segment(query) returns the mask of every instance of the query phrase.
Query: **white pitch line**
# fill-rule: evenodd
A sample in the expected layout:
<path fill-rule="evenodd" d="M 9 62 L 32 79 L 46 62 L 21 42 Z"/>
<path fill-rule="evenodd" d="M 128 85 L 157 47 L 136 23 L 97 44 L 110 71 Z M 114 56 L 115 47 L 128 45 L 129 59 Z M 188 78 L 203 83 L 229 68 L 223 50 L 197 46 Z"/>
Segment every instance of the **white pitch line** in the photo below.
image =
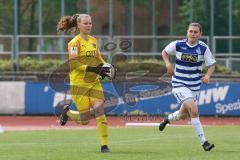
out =
<path fill-rule="evenodd" d="M 159 126 L 159 123 L 140 123 L 128 122 L 124 125 L 127 126 L 140 126 L 138 127 L 143 126 Z M 176 126 L 187 127 L 192 126 L 190 125 L 175 125 L 171 124 L 171 125 L 168 124 L 168 126 Z"/>
<path fill-rule="evenodd" d="M 124 125 L 129 126 L 159 126 L 159 123 L 136 123 L 132 122 L 128 122 Z"/>

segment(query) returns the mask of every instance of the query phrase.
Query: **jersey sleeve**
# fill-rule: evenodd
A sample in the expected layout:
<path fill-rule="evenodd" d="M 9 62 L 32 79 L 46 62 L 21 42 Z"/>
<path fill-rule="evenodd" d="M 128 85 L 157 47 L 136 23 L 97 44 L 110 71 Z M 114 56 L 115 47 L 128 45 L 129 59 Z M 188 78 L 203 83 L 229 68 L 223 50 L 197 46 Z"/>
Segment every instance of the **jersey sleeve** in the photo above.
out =
<path fill-rule="evenodd" d="M 216 61 L 211 52 L 209 48 L 207 46 L 207 48 L 204 54 L 204 58 L 206 67 L 209 67 L 215 64 L 216 62 Z"/>
<path fill-rule="evenodd" d="M 68 45 L 68 53 L 69 59 L 76 58 L 79 54 L 80 50 L 79 45 L 75 42 L 70 42 Z"/>
<path fill-rule="evenodd" d="M 164 51 L 165 50 L 167 54 L 175 54 L 176 52 L 176 41 L 174 41 L 170 43 L 165 47 Z"/>
<path fill-rule="evenodd" d="M 81 71 L 85 71 L 87 66 L 88 65 L 84 65 L 79 61 L 80 59 L 79 52 L 80 54 L 80 44 L 79 44 L 76 42 L 70 42 L 68 45 L 68 54 L 69 60 L 71 71 L 76 70 Z"/>

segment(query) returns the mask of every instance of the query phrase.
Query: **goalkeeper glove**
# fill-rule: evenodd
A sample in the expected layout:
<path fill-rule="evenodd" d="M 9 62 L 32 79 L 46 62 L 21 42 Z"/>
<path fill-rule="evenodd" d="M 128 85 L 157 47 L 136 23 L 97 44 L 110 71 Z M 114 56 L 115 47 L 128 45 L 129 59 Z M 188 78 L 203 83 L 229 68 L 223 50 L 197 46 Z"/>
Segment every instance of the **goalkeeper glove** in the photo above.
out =
<path fill-rule="evenodd" d="M 110 76 L 106 73 L 110 73 L 110 68 L 108 67 L 104 67 L 103 64 L 99 64 L 97 67 L 87 66 L 86 71 L 88 72 L 92 72 L 97 74 L 101 76 L 103 80 L 106 76 L 108 77 Z"/>

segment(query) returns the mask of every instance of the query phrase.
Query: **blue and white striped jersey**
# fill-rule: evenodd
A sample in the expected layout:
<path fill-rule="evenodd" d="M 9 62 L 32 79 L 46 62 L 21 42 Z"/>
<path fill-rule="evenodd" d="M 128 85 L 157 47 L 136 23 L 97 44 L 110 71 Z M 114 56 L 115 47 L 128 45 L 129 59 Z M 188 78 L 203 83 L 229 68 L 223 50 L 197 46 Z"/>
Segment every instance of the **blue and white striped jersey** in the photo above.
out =
<path fill-rule="evenodd" d="M 209 67 L 216 63 L 216 62 L 209 48 L 204 42 L 200 41 L 196 44 L 194 46 L 190 46 L 187 42 L 187 39 L 183 39 L 185 40 L 180 40 L 171 42 L 170 44 L 166 46 L 164 50 L 169 54 L 176 54 L 175 74 L 172 78 L 172 86 L 175 88 L 184 86 L 189 88 L 189 89 L 193 91 L 197 91 L 200 89 L 202 74 L 202 64 L 204 60 L 207 67 Z"/>

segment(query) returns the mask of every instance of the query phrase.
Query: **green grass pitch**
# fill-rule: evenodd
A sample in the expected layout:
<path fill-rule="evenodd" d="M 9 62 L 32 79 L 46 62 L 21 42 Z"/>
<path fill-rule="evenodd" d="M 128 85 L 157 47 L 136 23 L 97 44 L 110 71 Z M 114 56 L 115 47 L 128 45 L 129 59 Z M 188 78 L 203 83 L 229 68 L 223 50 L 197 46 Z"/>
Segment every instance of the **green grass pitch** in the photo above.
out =
<path fill-rule="evenodd" d="M 98 135 L 96 129 L 70 130 L 35 131 L 13 132 L 6 132 L 0 135 L 0 160 L 109 160 L 107 159 L 116 160 L 193 160 L 239 160 L 240 154 L 240 126 L 205 126 L 205 133 L 209 140 L 217 146 L 210 152 L 205 152 L 200 145 L 192 127 L 169 127 L 162 133 L 159 132 L 157 127 L 120 128 L 110 128 L 109 146 L 111 150 L 111 153 L 100 153 L 99 150 L 100 149 Z"/>

